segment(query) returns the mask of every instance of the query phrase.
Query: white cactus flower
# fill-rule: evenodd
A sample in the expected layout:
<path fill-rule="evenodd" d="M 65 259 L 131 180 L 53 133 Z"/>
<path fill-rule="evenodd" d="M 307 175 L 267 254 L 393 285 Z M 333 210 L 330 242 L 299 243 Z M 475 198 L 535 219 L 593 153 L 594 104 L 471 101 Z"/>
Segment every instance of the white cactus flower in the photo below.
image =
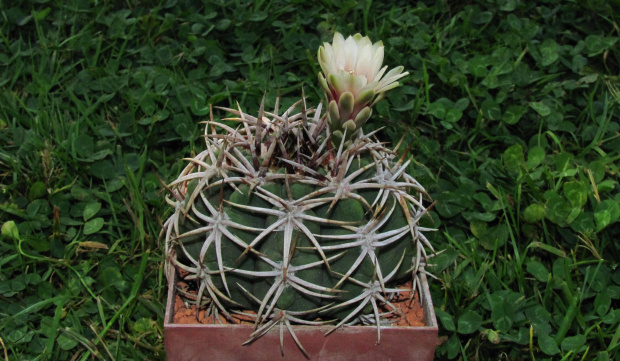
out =
<path fill-rule="evenodd" d="M 371 107 L 384 96 L 385 92 L 399 85 L 398 79 L 408 75 L 408 72 L 403 73 L 404 68 L 400 65 L 386 73 L 387 66 L 382 67 L 384 55 L 384 47 L 381 41 L 373 44 L 369 38 L 356 34 L 345 39 L 340 33 L 336 32 L 332 44 L 326 43 L 318 49 L 318 60 L 324 75 L 319 73 L 319 81 L 326 94 L 328 102 L 328 120 L 334 134 L 338 138 L 342 138 L 346 129 L 347 138 L 357 132 L 368 119 L 372 112 Z"/>

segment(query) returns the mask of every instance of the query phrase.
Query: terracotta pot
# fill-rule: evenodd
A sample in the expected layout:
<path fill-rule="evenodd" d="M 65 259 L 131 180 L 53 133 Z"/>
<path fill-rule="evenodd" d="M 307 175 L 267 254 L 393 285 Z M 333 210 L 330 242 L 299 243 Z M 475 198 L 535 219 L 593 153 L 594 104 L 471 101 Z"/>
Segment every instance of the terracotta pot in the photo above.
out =
<path fill-rule="evenodd" d="M 421 297 L 424 314 L 424 327 L 389 326 L 381 328 L 381 342 L 377 345 L 377 331 L 375 326 L 352 326 L 342 328 L 325 337 L 325 335 L 333 326 L 316 326 L 294 325 L 294 332 L 310 356 L 310 360 L 333 361 L 343 361 L 352 360 L 363 361 L 412 360 L 419 361 L 432 360 L 436 346 L 438 329 L 426 277 L 422 274 L 422 293 Z M 218 361 L 241 360 L 245 361 L 260 360 L 305 360 L 303 355 L 288 332 L 284 333 L 284 355 L 281 354 L 279 328 L 275 327 L 261 338 L 246 346 L 241 345 L 249 338 L 254 326 L 248 325 L 182 324 L 174 324 L 175 287 L 178 278 L 170 277 L 164 325 L 164 340 L 168 360 L 173 361 L 207 360 Z"/>

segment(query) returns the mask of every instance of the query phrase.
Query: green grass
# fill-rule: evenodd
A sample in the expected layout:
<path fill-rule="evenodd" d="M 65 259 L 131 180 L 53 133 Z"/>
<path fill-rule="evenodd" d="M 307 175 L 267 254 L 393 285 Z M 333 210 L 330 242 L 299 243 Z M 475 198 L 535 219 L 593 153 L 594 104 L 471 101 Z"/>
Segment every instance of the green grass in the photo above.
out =
<path fill-rule="evenodd" d="M 443 341 L 436 354 L 437 359 L 615 360 L 620 354 L 620 233 L 619 138 L 620 80 L 620 4 L 616 1 L 499 1 L 395 2 L 331 0 L 312 5 L 303 2 L 261 1 L 147 2 L 29 1 L 18 4 L 0 0 L 0 321 L 1 356 L 11 360 L 164 359 L 163 314 L 166 287 L 159 229 L 168 212 L 159 178 L 170 183 L 185 165 L 182 159 L 201 150 L 201 125 L 211 105 L 232 106 L 238 101 L 244 109 L 257 109 L 264 90 L 272 106 L 278 93 L 288 105 L 300 97 L 302 86 L 312 105 L 323 99 L 317 81 L 316 50 L 338 30 L 346 35 L 361 32 L 385 43 L 387 65 L 403 65 L 410 75 L 378 105 L 367 129 L 382 127 L 381 138 L 395 142 L 403 135 L 412 144 L 410 172 L 426 187 L 436 204 L 427 222 L 439 229 L 430 237 L 436 249 L 445 251 L 432 260 L 438 280 L 430 281 Z"/>

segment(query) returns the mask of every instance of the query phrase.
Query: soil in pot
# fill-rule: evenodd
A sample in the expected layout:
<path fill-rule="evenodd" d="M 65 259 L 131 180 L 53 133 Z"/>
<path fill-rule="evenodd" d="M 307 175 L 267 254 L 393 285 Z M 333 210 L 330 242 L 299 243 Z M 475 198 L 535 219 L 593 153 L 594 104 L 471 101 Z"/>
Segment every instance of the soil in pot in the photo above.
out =
<path fill-rule="evenodd" d="M 423 304 L 419 302 L 417 294 L 410 300 L 411 293 L 406 292 L 396 300 L 392 300 L 401 311 L 393 320 L 395 324 L 388 326 L 382 326 L 380 340 L 375 326 L 349 326 L 340 328 L 326 337 L 326 333 L 333 329 L 334 325 L 313 326 L 301 325 L 293 325 L 296 337 L 281 335 L 283 331 L 287 333 L 286 327 L 278 326 L 245 347 L 240 346 L 249 340 L 254 330 L 254 322 L 251 316 L 246 318 L 238 317 L 234 320 L 235 325 L 214 323 L 212 317 L 205 317 L 205 307 L 201 307 L 197 318 L 194 303 L 196 292 L 179 278 L 182 274 L 169 280 L 168 301 L 164 325 L 166 350 L 168 359 L 172 361 L 261 361 L 268 360 L 291 361 L 303 360 L 305 355 L 312 361 L 382 361 L 404 360 L 415 361 L 429 361 L 433 359 L 437 338 L 437 326 L 425 276 L 421 275 Z M 405 289 L 411 285 L 401 285 Z M 218 318 L 225 322 L 224 317 Z"/>
<path fill-rule="evenodd" d="M 196 317 L 196 305 L 189 302 L 185 302 L 182 296 L 177 293 L 175 299 L 173 324 L 211 324 L 216 323 L 227 324 L 254 324 L 253 318 L 238 314 L 232 314 L 233 322 L 231 322 L 224 317 L 220 317 L 214 323 L 213 314 L 205 315 L 207 312 L 203 306 L 199 311 L 198 317 Z M 425 326 L 423 320 L 423 309 L 420 303 L 417 291 L 411 298 L 411 281 L 398 287 L 407 290 L 400 293 L 396 298 L 390 302 L 399 310 L 390 316 L 393 326 Z M 188 285 L 182 281 L 177 282 L 177 289 L 191 295 L 195 295 L 196 291 L 189 289 Z M 254 314 L 254 311 L 248 310 L 242 312 L 248 314 Z"/>

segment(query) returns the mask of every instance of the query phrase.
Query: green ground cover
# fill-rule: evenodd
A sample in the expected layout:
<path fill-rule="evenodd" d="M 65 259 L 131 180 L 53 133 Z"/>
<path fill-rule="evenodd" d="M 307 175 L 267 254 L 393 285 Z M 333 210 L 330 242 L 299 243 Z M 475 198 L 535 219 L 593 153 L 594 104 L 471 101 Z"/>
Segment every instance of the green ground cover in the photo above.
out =
<path fill-rule="evenodd" d="M 166 289 L 159 229 L 168 212 L 159 178 L 170 183 L 185 165 L 182 158 L 201 150 L 201 125 L 211 105 L 231 106 L 238 100 L 244 109 L 257 109 L 264 90 L 271 106 L 279 92 L 286 104 L 299 99 L 302 85 L 311 105 L 323 98 L 315 76 L 319 70 L 315 57 L 319 45 L 338 31 L 346 35 L 361 32 L 386 44 L 386 64 L 403 66 L 411 74 L 379 104 L 366 130 L 385 127 L 381 134 L 387 142 L 404 138 L 412 144 L 410 172 L 426 187 L 435 204 L 428 222 L 439 229 L 430 237 L 440 254 L 431 270 L 439 279 L 430 281 L 442 339 L 436 355 L 438 360 L 613 360 L 619 358 L 620 320 L 620 190 L 618 173 L 620 154 L 620 5 L 618 1 L 531 1 L 509 0 L 431 1 L 376 1 L 330 0 L 317 2 L 269 0 L 140 1 L 35 0 L 19 2 L 0 0 L 0 344 L 0 358 L 11 360 L 164 359 L 162 320 Z"/>

